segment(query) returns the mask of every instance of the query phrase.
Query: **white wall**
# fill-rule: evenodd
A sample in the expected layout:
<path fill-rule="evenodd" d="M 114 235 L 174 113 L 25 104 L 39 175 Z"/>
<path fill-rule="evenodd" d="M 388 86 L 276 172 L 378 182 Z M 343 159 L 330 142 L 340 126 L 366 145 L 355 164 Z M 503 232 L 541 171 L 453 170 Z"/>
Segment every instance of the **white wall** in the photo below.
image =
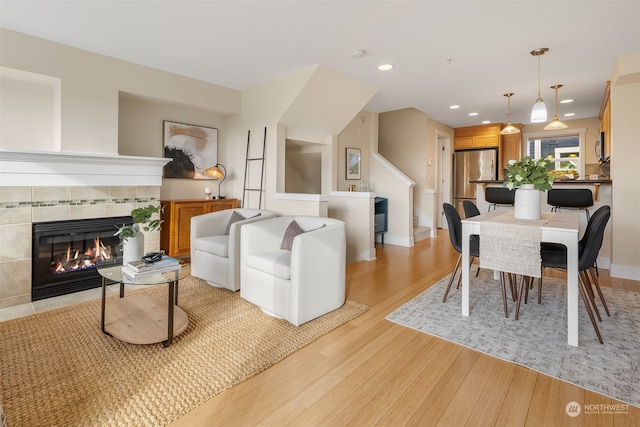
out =
<path fill-rule="evenodd" d="M 0 126 L 0 148 L 18 150 L 29 146 L 35 151 L 56 151 L 60 149 L 60 97 L 61 85 L 59 79 L 4 67 L 0 67 L 0 116 L 2 120 L 2 126 Z"/>
<path fill-rule="evenodd" d="M 640 52 L 620 58 L 612 74 L 611 87 L 611 174 L 613 182 L 612 193 L 612 217 L 613 243 L 611 276 L 640 280 L 640 224 L 637 219 L 640 208 L 640 127 L 638 118 L 640 117 Z"/>
<path fill-rule="evenodd" d="M 329 217 L 339 219 L 345 222 L 347 239 L 347 264 L 365 260 L 371 260 L 375 259 L 375 251 L 373 213 L 373 208 L 374 200 L 373 193 L 366 192 L 332 192 L 329 199 L 329 208 L 328 213 Z"/>
<path fill-rule="evenodd" d="M 437 166 L 440 155 L 438 151 L 438 132 L 445 134 L 453 135 L 453 129 L 447 126 L 428 118 L 426 114 L 416 109 L 410 108 L 380 114 L 378 150 L 383 156 L 400 169 L 416 183 L 413 196 L 415 212 L 419 219 L 419 225 L 430 227 L 433 231 L 437 226 L 437 218 L 441 209 L 437 205 Z"/>
<path fill-rule="evenodd" d="M 126 93 L 121 93 L 119 99 L 118 148 L 119 155 L 159 157 L 164 157 L 163 142 L 163 120 L 216 128 L 218 129 L 218 162 L 226 166 L 226 119 L 218 114 L 158 100 Z M 161 196 L 162 200 L 171 199 L 204 198 L 204 187 L 210 187 L 217 196 L 218 190 L 218 180 L 169 179 L 164 178 L 162 182 Z M 220 186 L 222 195 L 237 198 L 237 194 L 227 193 L 229 183 L 238 178 L 236 171 L 233 169 L 228 171 L 229 175 Z"/>
<path fill-rule="evenodd" d="M 203 82 L 78 49 L 0 28 L 0 66 L 37 74 L 60 80 L 61 84 L 60 106 L 59 111 L 54 110 L 61 120 L 60 139 L 60 151 L 109 153 L 116 154 L 118 149 L 118 108 L 120 91 L 146 96 L 221 114 L 240 113 L 240 92 L 220 86 Z M 2 127 L 11 125 L 3 120 Z M 45 145 L 55 148 L 55 142 Z M 32 147 L 21 147 L 28 150 Z"/>
<path fill-rule="evenodd" d="M 361 110 L 347 125 L 338 136 L 338 143 L 335 173 L 335 188 L 339 191 L 348 191 L 348 186 L 354 184 L 360 189 L 360 182 L 365 181 L 370 182 L 370 159 L 372 151 L 372 146 L 371 141 L 377 134 L 377 114 Z M 361 150 L 361 180 L 346 180 L 346 148 L 356 148 Z"/>
<path fill-rule="evenodd" d="M 415 184 L 410 178 L 402 173 L 396 166 L 392 164 L 378 153 L 372 154 L 371 169 L 371 176 L 375 186 L 375 195 L 388 199 L 388 210 L 387 214 L 388 230 L 385 234 L 385 243 L 408 247 L 413 246 L 414 242 L 413 233 L 413 217 L 412 206 L 414 206 L 414 201 L 413 197 Z"/>

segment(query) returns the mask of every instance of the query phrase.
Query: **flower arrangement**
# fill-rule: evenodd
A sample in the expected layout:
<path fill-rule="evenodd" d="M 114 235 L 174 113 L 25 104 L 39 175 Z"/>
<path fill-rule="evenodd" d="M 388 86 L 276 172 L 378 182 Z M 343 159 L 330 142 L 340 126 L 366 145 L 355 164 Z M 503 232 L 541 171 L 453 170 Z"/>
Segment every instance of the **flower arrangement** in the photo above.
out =
<path fill-rule="evenodd" d="M 144 231 L 154 231 L 159 230 L 163 220 L 157 219 L 151 219 L 153 214 L 160 212 L 161 208 L 158 206 L 150 205 L 143 208 L 132 209 L 131 214 L 134 223 L 131 225 L 125 225 L 118 227 L 118 231 L 113 236 L 120 236 L 123 241 L 127 240 L 130 237 L 135 237 L 139 231 L 141 224 Z"/>
<path fill-rule="evenodd" d="M 507 175 L 507 180 L 502 185 L 512 190 L 524 184 L 532 184 L 535 189 L 542 191 L 551 190 L 554 179 L 554 175 L 548 172 L 547 168 L 551 164 L 550 160 L 544 159 L 534 160 L 529 156 L 525 156 L 520 161 L 512 160 L 508 161 Z"/>

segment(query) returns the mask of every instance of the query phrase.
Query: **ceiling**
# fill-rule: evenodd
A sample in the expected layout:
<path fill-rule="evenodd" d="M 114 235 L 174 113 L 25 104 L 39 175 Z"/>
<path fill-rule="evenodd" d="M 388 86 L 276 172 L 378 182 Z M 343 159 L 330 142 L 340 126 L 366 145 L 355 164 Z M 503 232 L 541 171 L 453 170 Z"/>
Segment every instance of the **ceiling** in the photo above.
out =
<path fill-rule="evenodd" d="M 598 115 L 606 83 L 618 57 L 640 51 L 640 0 L 628 1 L 397 1 L 268 1 L 166 1 L 107 1 L 93 0 L 60 1 L 0 0 L 0 26 L 12 30 L 239 90 L 248 89 L 314 64 L 322 64 L 378 88 L 378 92 L 364 109 L 375 113 L 411 107 L 421 110 L 435 120 L 453 127 L 476 125 L 483 120 L 507 123 L 507 92 L 516 93 L 511 100 L 511 122 L 528 124 L 532 104 L 537 97 L 538 59 L 529 53 L 535 49 L 547 46 L 549 52 L 541 58 L 541 96 L 546 102 L 550 121 L 553 116 L 554 94 L 551 85 L 564 84 L 559 93 L 559 99 L 572 98 L 574 103 L 558 105 L 561 120 L 592 118 Z M 383 63 L 395 64 L 395 68 L 385 73 L 375 67 Z M 363 58 L 352 58 L 352 52 L 359 49 L 367 51 Z M 451 104 L 461 105 L 457 110 L 448 109 Z M 570 112 L 576 115 L 568 118 L 562 116 Z"/>

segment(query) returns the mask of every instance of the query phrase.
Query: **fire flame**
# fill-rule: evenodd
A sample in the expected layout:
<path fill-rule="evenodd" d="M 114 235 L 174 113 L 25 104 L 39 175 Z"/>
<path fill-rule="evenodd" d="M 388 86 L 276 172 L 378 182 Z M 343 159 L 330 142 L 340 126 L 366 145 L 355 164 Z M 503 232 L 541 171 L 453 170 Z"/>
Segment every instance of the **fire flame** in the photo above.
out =
<path fill-rule="evenodd" d="M 105 246 L 99 237 L 93 238 L 93 247 L 87 248 L 85 252 L 81 254 L 80 250 L 74 249 L 69 245 L 63 260 L 57 261 L 53 267 L 54 273 L 62 273 L 92 268 L 104 261 L 112 257 L 110 248 Z"/>

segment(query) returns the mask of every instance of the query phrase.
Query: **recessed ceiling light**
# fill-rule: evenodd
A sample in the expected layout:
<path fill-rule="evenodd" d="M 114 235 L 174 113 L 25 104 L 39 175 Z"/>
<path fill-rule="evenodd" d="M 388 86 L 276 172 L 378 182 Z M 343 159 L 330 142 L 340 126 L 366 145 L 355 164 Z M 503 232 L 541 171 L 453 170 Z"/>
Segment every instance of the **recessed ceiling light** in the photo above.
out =
<path fill-rule="evenodd" d="M 567 113 L 562 116 L 566 117 L 570 117 L 575 116 L 575 113 Z"/>
<path fill-rule="evenodd" d="M 471 116 L 476 116 L 480 113 L 474 112 L 472 112 L 467 115 Z"/>
<path fill-rule="evenodd" d="M 462 106 L 458 105 L 452 105 L 448 108 L 453 109 L 458 109 Z"/>
<path fill-rule="evenodd" d="M 394 65 L 390 64 L 383 64 L 376 67 L 381 71 L 388 71 L 394 68 Z"/>
<path fill-rule="evenodd" d="M 489 120 L 484 120 L 480 123 L 484 124 L 488 124 L 492 122 Z"/>
<path fill-rule="evenodd" d="M 569 103 L 571 103 L 575 101 L 572 99 L 563 99 L 565 100 L 561 100 L 560 103 L 564 104 Z"/>

